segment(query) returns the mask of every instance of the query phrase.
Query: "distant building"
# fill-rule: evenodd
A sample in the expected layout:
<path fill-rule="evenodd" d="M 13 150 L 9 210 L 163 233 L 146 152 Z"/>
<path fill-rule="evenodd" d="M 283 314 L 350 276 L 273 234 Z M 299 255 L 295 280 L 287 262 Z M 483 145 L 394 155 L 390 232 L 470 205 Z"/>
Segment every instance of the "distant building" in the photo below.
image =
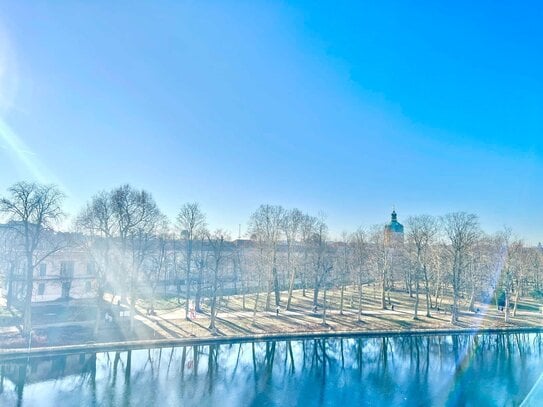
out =
<path fill-rule="evenodd" d="M 398 222 L 397 217 L 395 210 L 391 214 L 391 219 L 390 223 L 386 224 L 384 229 L 385 235 L 385 241 L 389 244 L 403 244 L 404 240 L 404 226 Z"/>
<path fill-rule="evenodd" d="M 76 247 L 65 247 L 47 256 L 48 247 L 38 247 L 34 254 L 33 262 L 37 263 L 33 271 L 32 303 L 42 303 L 59 300 L 76 300 L 97 298 L 95 265 L 87 251 Z M 20 236 L 16 233 L 21 224 L 14 222 L 6 224 L 0 224 L 0 276 L 4 276 L 0 281 L 0 294 L 4 291 L 8 304 L 20 305 L 24 302 L 27 287 L 26 276 L 27 271 L 26 260 Z M 76 235 L 70 235 L 44 230 L 48 235 L 46 239 L 67 238 L 76 239 Z"/>
<path fill-rule="evenodd" d="M 32 302 L 43 302 L 59 300 L 96 298 L 96 281 L 95 266 L 84 251 L 65 249 L 50 256 L 42 262 L 40 262 L 34 272 L 34 282 L 33 287 Z M 10 288 L 14 302 L 23 301 L 25 291 L 26 283 L 24 275 L 25 270 L 22 268 L 11 278 L 13 279 L 7 283 L 12 285 Z M 23 262 L 20 267 L 25 267 Z"/>

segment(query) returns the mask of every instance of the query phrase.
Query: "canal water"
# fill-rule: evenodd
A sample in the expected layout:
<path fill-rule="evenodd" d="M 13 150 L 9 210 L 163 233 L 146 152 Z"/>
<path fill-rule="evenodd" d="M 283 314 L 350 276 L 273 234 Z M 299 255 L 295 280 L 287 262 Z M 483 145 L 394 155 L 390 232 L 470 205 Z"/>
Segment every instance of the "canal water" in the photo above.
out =
<path fill-rule="evenodd" d="M 492 406 L 543 405 L 543 335 L 536 333 L 329 338 L 282 341 L 234 343 L 229 344 L 74 354 L 46 357 L 0 360 L 0 406 L 138 406 L 305 406 Z"/>

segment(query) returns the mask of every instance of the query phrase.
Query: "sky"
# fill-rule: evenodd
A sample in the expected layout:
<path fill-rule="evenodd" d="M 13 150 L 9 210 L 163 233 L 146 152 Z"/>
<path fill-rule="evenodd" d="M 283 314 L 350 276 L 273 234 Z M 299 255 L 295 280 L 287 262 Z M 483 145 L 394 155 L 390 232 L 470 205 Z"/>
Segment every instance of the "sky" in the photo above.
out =
<path fill-rule="evenodd" d="M 264 203 L 295 207 L 313 214 L 324 213 L 332 234 L 387 221 L 394 206 L 401 222 L 409 215 L 465 211 L 478 214 L 483 228 L 490 233 L 507 226 L 531 243 L 543 241 L 542 193 L 540 189 L 543 172 L 543 7 L 539 2 L 471 1 L 442 2 L 382 1 L 377 2 L 185 1 L 166 2 L 108 1 L 0 1 L 0 196 L 16 181 L 27 180 L 58 184 L 66 194 L 65 211 L 75 215 L 94 193 L 126 183 L 150 191 L 164 213 L 173 220 L 182 203 L 198 201 L 207 214 L 210 228 L 227 228 L 236 238 L 239 223 L 244 234 L 250 214 Z"/>

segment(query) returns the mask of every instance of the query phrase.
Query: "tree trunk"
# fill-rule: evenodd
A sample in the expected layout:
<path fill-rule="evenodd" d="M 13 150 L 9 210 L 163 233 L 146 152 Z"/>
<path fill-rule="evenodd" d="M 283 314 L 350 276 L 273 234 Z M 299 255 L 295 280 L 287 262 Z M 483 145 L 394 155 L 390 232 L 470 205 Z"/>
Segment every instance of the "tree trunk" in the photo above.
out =
<path fill-rule="evenodd" d="M 253 311 L 253 316 L 252 325 L 255 325 L 256 321 L 257 309 L 261 287 L 261 277 L 260 273 L 258 273 L 258 277 L 256 294 L 254 306 Z"/>
<path fill-rule="evenodd" d="M 386 274 L 384 270 L 382 273 L 381 296 L 381 308 L 382 310 L 386 310 L 387 309 L 386 302 Z"/>
<path fill-rule="evenodd" d="M 13 282 L 14 268 L 14 264 L 11 264 L 10 267 L 7 284 L 6 307 L 7 305 L 8 310 L 11 310 L 13 299 Z"/>
<path fill-rule="evenodd" d="M 315 285 L 313 293 L 313 306 L 318 306 L 318 302 L 319 286 L 317 281 L 315 281 Z"/>
<path fill-rule="evenodd" d="M 246 308 L 246 292 L 247 288 L 246 287 L 246 283 L 244 284 L 242 279 L 241 285 L 242 293 L 242 309 L 245 310 Z"/>
<path fill-rule="evenodd" d="M 451 309 L 451 323 L 454 324 L 458 321 L 457 312 L 457 297 L 456 290 L 453 290 L 453 305 Z"/>
<path fill-rule="evenodd" d="M 453 290 L 453 305 L 451 311 L 451 323 L 455 325 L 458 321 L 458 307 L 459 285 L 459 266 L 460 262 L 456 257 L 455 259 L 453 269 L 453 276 L 452 280 Z"/>
<path fill-rule="evenodd" d="M 343 315 L 344 305 L 344 297 L 345 285 L 343 284 L 341 285 L 340 298 L 340 315 Z"/>
<path fill-rule="evenodd" d="M 510 304 L 509 294 L 508 290 L 506 290 L 505 295 L 505 301 L 504 316 L 504 320 L 507 324 L 509 321 L 509 302 Z"/>
<path fill-rule="evenodd" d="M 470 300 L 468 309 L 472 312 L 475 312 L 475 290 L 473 287 L 470 296 Z"/>
<path fill-rule="evenodd" d="M 326 325 L 326 320 L 327 302 L 327 288 L 325 283 L 323 291 L 323 309 L 322 324 L 325 325 Z"/>
<path fill-rule="evenodd" d="M 362 283 L 359 279 L 358 290 L 358 320 L 359 322 L 362 321 L 362 300 L 363 294 L 362 287 Z"/>
<path fill-rule="evenodd" d="M 430 309 L 431 307 L 431 302 L 429 290 L 429 285 L 426 268 L 424 267 L 425 290 L 426 302 L 426 317 L 431 317 Z"/>
<path fill-rule="evenodd" d="M 459 303 L 458 305 L 460 293 L 459 287 L 458 274 L 456 274 L 453 278 L 453 304 L 451 310 L 451 321 L 454 325 L 455 324 L 459 321 Z M 443 296 L 444 295 L 442 291 L 442 298 Z"/>
<path fill-rule="evenodd" d="M 275 298 L 275 305 L 278 306 L 280 305 L 280 296 L 279 285 L 277 269 L 276 265 L 274 265 L 272 271 L 274 288 Z"/>
<path fill-rule="evenodd" d="M 411 299 L 413 297 L 412 286 L 412 278 L 411 271 L 408 271 L 405 276 L 405 279 L 406 291 Z"/>
<path fill-rule="evenodd" d="M 216 327 L 215 323 L 216 317 L 216 304 L 217 298 L 216 293 L 213 293 L 212 299 L 211 302 L 210 319 L 210 323 L 209 328 L 212 332 L 212 334 L 216 334 Z"/>
<path fill-rule="evenodd" d="M 514 304 L 513 313 L 513 317 L 516 317 L 517 307 L 520 293 L 520 289 L 519 291 L 518 287 L 515 293 Z"/>
<path fill-rule="evenodd" d="M 152 285 L 151 292 L 151 296 L 150 307 L 154 312 L 155 307 L 156 295 L 157 283 L 156 282 Z"/>
<path fill-rule="evenodd" d="M 265 307 L 266 311 L 270 311 L 271 301 L 271 295 L 272 285 L 273 285 L 269 277 L 268 279 L 267 286 L 267 290 Z"/>
<path fill-rule="evenodd" d="M 32 327 L 32 320 L 31 316 L 32 308 L 33 279 L 33 271 L 34 269 L 32 261 L 32 255 L 30 252 L 26 257 L 27 264 L 26 265 L 27 272 L 26 279 L 26 288 L 24 306 L 23 332 L 22 334 L 26 336 L 30 334 Z"/>
<path fill-rule="evenodd" d="M 438 273 L 437 280 L 435 286 L 435 296 L 434 294 L 435 300 L 435 305 L 437 306 L 439 298 L 439 295 L 441 288 L 440 273 Z"/>
<path fill-rule="evenodd" d="M 220 262 L 216 261 L 213 277 L 212 296 L 210 318 L 210 324 L 209 328 L 214 336 L 216 333 L 216 323 L 215 325 L 217 310 L 217 299 L 219 271 L 219 263 Z"/>
<path fill-rule="evenodd" d="M 258 287 L 256 295 L 255 300 L 253 311 L 253 317 L 252 324 L 255 325 L 256 321 L 257 308 L 259 299 L 259 289 Z"/>
<path fill-rule="evenodd" d="M 135 325 L 136 305 L 136 286 L 135 288 L 136 282 L 136 272 L 138 264 L 133 257 L 132 265 L 130 269 L 129 277 L 130 281 L 129 285 L 130 307 L 130 332 L 133 333 Z"/>
<path fill-rule="evenodd" d="M 203 269 L 202 267 L 198 267 L 198 278 L 196 291 L 195 300 L 195 308 L 196 312 L 202 312 L 200 304 L 201 302 L 202 285 L 203 273 Z"/>
<path fill-rule="evenodd" d="M 387 287 L 387 292 L 386 290 L 389 307 L 390 306 L 392 305 L 390 296 L 391 288 L 389 287 Z"/>
<path fill-rule="evenodd" d="M 416 320 L 418 320 L 418 316 L 419 298 L 419 282 L 418 275 L 415 281 L 415 298 L 414 311 L 414 315 L 413 319 Z"/>
<path fill-rule="evenodd" d="M 296 268 L 294 268 L 291 273 L 290 278 L 288 294 L 286 308 L 286 310 L 289 310 L 291 304 L 293 291 L 295 280 L 295 276 Z"/>
<path fill-rule="evenodd" d="M 97 297 L 96 310 L 96 317 L 94 329 L 94 336 L 96 337 L 98 334 L 100 326 L 100 322 L 102 318 L 102 306 L 101 308 L 103 297 L 103 290 L 101 286 L 99 286 L 98 289 Z"/>
<path fill-rule="evenodd" d="M 191 268 L 192 246 L 192 239 L 189 239 L 187 243 L 188 247 L 187 248 L 187 255 L 186 276 L 185 283 L 186 291 L 185 314 L 185 319 L 190 321 L 189 314 L 190 292 L 190 274 Z"/>

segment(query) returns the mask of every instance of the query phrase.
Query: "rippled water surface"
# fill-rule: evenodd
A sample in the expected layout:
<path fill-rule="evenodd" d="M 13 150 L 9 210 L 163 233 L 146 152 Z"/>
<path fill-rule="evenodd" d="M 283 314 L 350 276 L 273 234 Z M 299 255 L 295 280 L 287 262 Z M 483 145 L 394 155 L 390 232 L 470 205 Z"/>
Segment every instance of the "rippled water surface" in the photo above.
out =
<path fill-rule="evenodd" d="M 533 334 L 503 334 L 359 338 L 315 339 L 183 347 L 98 353 L 74 354 L 60 356 L 0 361 L 0 406 L 199 406 L 316 406 L 367 405 L 376 406 L 451 405 L 495 406 L 514 405 L 543 405 L 543 384 L 536 383 L 543 372 L 543 335 Z"/>

